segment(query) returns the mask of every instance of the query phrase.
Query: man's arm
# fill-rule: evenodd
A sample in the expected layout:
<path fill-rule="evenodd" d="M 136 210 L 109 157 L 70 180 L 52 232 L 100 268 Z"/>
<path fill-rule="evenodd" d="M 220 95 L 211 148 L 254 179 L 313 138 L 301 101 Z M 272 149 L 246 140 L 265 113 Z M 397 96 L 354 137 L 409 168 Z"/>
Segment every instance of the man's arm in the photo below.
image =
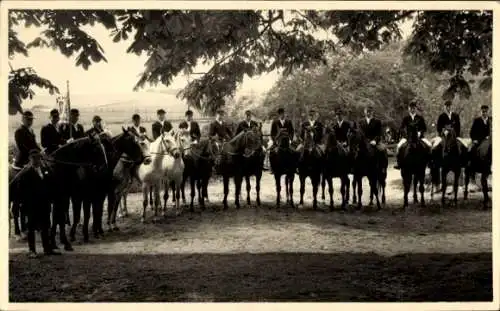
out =
<path fill-rule="evenodd" d="M 470 137 L 472 141 L 477 141 L 478 139 L 478 123 L 476 118 L 473 122 L 473 123 L 470 130 Z"/>
<path fill-rule="evenodd" d="M 443 117 L 442 113 L 438 118 L 437 123 L 437 129 L 438 135 L 441 135 L 442 131 L 444 127 L 443 123 L 444 123 Z"/>
<path fill-rule="evenodd" d="M 166 121 L 165 124 L 165 132 L 167 132 L 171 131 L 173 127 L 171 123 L 168 121 Z"/>
<path fill-rule="evenodd" d="M 461 125 L 460 118 L 458 114 L 456 114 L 456 135 L 457 137 L 461 137 Z"/>
<path fill-rule="evenodd" d="M 40 132 L 41 146 L 44 148 L 48 148 L 50 147 L 49 142 L 50 140 L 48 136 L 48 128 L 44 126 L 41 130 Z"/>

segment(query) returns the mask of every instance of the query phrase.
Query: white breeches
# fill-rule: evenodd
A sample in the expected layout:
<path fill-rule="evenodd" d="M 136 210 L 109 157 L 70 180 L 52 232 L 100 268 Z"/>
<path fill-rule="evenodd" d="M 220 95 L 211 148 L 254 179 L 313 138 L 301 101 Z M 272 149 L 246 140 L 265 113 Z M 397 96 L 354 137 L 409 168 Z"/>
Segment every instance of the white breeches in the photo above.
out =
<path fill-rule="evenodd" d="M 270 138 L 267 144 L 267 149 L 268 149 L 272 146 L 273 142 L 272 138 L 271 140 Z"/>

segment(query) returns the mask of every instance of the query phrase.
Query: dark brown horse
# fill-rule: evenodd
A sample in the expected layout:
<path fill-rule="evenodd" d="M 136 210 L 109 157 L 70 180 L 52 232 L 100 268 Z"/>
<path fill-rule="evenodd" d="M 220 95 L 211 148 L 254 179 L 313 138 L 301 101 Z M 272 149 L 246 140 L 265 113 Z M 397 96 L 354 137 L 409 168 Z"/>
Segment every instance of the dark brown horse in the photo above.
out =
<path fill-rule="evenodd" d="M 203 138 L 196 144 L 192 144 L 189 149 L 187 149 L 184 155 L 184 162 L 185 166 L 183 184 L 181 187 L 182 197 L 185 198 L 184 189 L 184 184 L 187 179 L 189 179 L 191 190 L 190 211 L 194 213 L 194 198 L 196 194 L 196 189 L 198 192 L 198 203 L 201 209 L 205 211 L 205 199 L 208 195 L 208 185 L 212 174 L 217 152 L 217 147 L 214 139 L 210 138 Z"/>
<path fill-rule="evenodd" d="M 299 204 L 303 206 L 303 198 L 305 191 L 305 182 L 307 177 L 309 177 L 311 181 L 313 193 L 313 209 L 317 209 L 317 195 L 321 177 L 324 153 L 315 142 L 315 133 L 313 128 L 307 127 L 309 128 L 305 128 L 305 135 L 303 144 L 303 148 L 300 154 L 297 167 L 298 167 L 298 171 L 300 183 L 300 200 Z"/>
<path fill-rule="evenodd" d="M 260 137 L 260 148 L 253 149 L 246 152 L 243 158 L 243 175 L 245 179 L 246 185 L 247 196 L 246 201 L 247 201 L 247 205 L 251 206 L 251 200 L 250 195 L 251 187 L 250 178 L 255 175 L 256 202 L 258 208 L 261 204 L 260 196 L 261 182 L 262 175 L 265 156 L 265 153 L 263 148 L 263 144 L 261 128 L 260 126 L 256 127 L 255 126 L 251 128 L 244 131 L 251 131 L 258 137 Z"/>
<path fill-rule="evenodd" d="M 381 168 L 380 156 L 376 147 L 371 145 L 360 129 L 350 129 L 348 133 L 348 141 L 349 151 L 352 163 L 353 185 L 353 203 L 357 204 L 358 209 L 362 209 L 362 195 L 363 191 L 362 186 L 362 181 L 363 177 L 367 177 L 370 185 L 370 192 L 376 198 L 377 210 L 381 210 L 381 203 L 380 205 L 378 183 L 380 178 Z M 357 191 L 357 198 L 356 195 L 356 189 Z"/>
<path fill-rule="evenodd" d="M 408 139 L 406 143 L 402 145 L 397 156 L 400 157 L 400 168 L 404 189 L 404 203 L 403 208 L 408 207 L 408 194 L 413 181 L 414 190 L 413 195 L 414 203 L 418 203 L 417 190 L 417 185 L 419 185 L 419 191 L 421 195 L 420 204 L 425 207 L 424 191 L 425 173 L 430 157 L 430 151 L 428 147 L 424 145 L 424 144 L 418 136 L 417 128 L 409 126 L 407 134 Z"/>
<path fill-rule="evenodd" d="M 280 130 L 276 137 L 275 145 L 269 150 L 269 158 L 271 169 L 275 179 L 276 189 L 276 205 L 279 209 L 281 202 L 281 176 L 285 175 L 286 204 L 287 202 L 294 208 L 293 193 L 293 184 L 298 163 L 299 154 L 290 147 L 290 138 L 289 133 L 285 130 Z"/>
<path fill-rule="evenodd" d="M 335 132 L 331 127 L 327 127 L 325 131 L 325 138 L 326 142 L 324 162 L 322 175 L 324 181 L 328 182 L 328 190 L 330 198 L 330 209 L 332 212 L 334 208 L 333 195 L 333 178 L 339 178 L 341 182 L 340 190 L 342 199 L 341 209 L 345 210 L 348 203 L 350 182 L 348 175 L 351 169 L 351 162 L 347 148 L 337 141 Z M 323 200 L 324 198 L 324 184 L 322 185 L 323 191 Z"/>
<path fill-rule="evenodd" d="M 224 198 L 223 200 L 224 210 L 228 210 L 227 198 L 229 191 L 229 181 L 231 177 L 234 179 L 235 191 L 235 204 L 236 208 L 240 208 L 239 197 L 240 197 L 242 180 L 246 173 L 244 167 L 245 163 L 245 159 L 259 150 L 262 149 L 262 139 L 260 134 L 250 130 L 251 131 L 242 131 L 227 142 L 223 143 L 220 147 L 216 160 L 215 167 L 218 174 L 222 175 L 224 191 Z"/>
<path fill-rule="evenodd" d="M 102 170 L 106 165 L 106 159 L 103 145 L 99 137 L 90 134 L 86 137 L 82 138 L 73 141 L 59 148 L 49 155 L 44 156 L 44 165 L 49 173 L 47 177 L 51 181 L 50 194 L 53 203 L 52 216 L 51 243 L 53 247 L 57 249 L 55 238 L 57 227 L 59 227 L 60 242 L 64 245 L 65 250 L 69 251 L 73 249 L 66 235 L 65 227 L 66 223 L 66 218 L 69 208 L 69 202 L 71 195 L 73 195 L 80 180 L 78 172 L 81 168 L 84 168 L 96 171 Z M 16 189 L 16 177 L 14 176 L 10 181 L 9 188 Z M 13 193 L 15 195 L 23 195 L 18 191 Z"/>
<path fill-rule="evenodd" d="M 465 170 L 464 200 L 468 200 L 468 187 L 470 180 L 471 176 L 476 173 L 481 174 L 481 186 L 483 194 L 483 209 L 487 209 L 489 201 L 488 188 L 488 178 L 491 173 L 492 157 L 492 146 L 491 137 L 487 137 L 486 139 L 481 142 L 475 151 L 472 151 L 468 154 L 469 160 Z"/>
<path fill-rule="evenodd" d="M 83 208 L 84 216 L 82 230 L 84 242 L 88 242 L 89 238 L 88 229 L 91 210 L 93 222 L 92 226 L 94 237 L 98 238 L 103 235 L 102 221 L 105 199 L 108 198 L 108 214 L 111 207 L 116 204 L 115 189 L 119 182 L 112 174 L 120 158 L 124 155 L 136 164 L 140 164 L 145 160 L 145 156 L 142 151 L 141 147 L 137 141 L 135 133 L 122 127 L 122 133 L 114 137 L 110 137 L 105 133 L 101 133 L 99 136 L 104 146 L 108 165 L 105 169 L 96 172 L 86 169 L 81 172 L 83 197 Z M 70 231 L 70 240 L 75 241 L 76 227 L 80 221 L 81 211 L 80 206 L 73 206 L 73 224 Z M 117 230 L 116 225 L 113 229 Z M 110 231 L 112 230 L 110 225 Z"/>
<path fill-rule="evenodd" d="M 446 197 L 447 179 L 448 172 L 454 172 L 454 182 L 453 184 L 454 198 L 453 202 L 456 207 L 458 200 L 458 189 L 462 168 L 466 165 L 467 157 L 467 151 L 464 145 L 460 143 L 453 128 L 449 126 L 443 130 L 441 143 L 432 150 L 431 157 L 431 162 L 430 164 L 433 187 L 438 187 L 441 183 L 441 190 L 442 194 L 441 201 L 442 206 L 444 207 Z"/>

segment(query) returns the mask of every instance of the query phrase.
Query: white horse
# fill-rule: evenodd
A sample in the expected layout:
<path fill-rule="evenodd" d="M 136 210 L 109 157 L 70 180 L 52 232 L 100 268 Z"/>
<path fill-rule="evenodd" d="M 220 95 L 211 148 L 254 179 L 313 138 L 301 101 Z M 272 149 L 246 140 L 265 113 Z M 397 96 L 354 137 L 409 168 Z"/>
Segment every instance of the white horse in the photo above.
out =
<path fill-rule="evenodd" d="M 168 198 L 169 188 L 172 187 L 173 191 L 174 203 L 175 201 L 176 216 L 180 215 L 182 211 L 180 205 L 180 196 L 182 183 L 183 181 L 185 165 L 183 158 L 185 150 L 189 149 L 191 145 L 191 138 L 188 131 L 182 129 L 176 130 L 178 131 L 173 130 L 170 132 L 176 143 L 181 155 L 180 157 L 174 157 L 174 161 L 169 163 L 168 167 L 166 167 L 166 172 L 164 182 L 164 205 L 166 209 Z"/>
<path fill-rule="evenodd" d="M 172 134 L 173 130 L 169 132 L 165 132 L 150 144 L 151 163 L 147 165 L 141 164 L 137 169 L 135 176 L 138 178 L 142 185 L 143 201 L 143 209 L 142 222 L 145 222 L 146 214 L 146 209 L 148 205 L 148 198 L 149 190 L 152 189 L 154 194 L 154 202 L 155 220 L 158 215 L 158 208 L 161 207 L 160 192 L 165 180 L 169 174 L 168 172 L 172 170 L 182 170 L 181 173 L 183 172 L 183 164 L 181 155 L 181 151 L 176 140 Z M 164 211 L 164 215 L 166 215 L 166 206 L 163 206 Z M 177 209 L 177 215 L 179 212 Z"/>

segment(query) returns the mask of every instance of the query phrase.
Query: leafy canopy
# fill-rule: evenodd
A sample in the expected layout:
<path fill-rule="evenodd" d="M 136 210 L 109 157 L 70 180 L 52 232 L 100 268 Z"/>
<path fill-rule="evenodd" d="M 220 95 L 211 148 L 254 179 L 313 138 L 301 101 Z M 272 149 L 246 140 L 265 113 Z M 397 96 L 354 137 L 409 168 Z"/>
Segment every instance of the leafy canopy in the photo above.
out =
<path fill-rule="evenodd" d="M 347 48 L 353 55 L 378 50 L 388 43 L 401 39 L 400 23 L 414 17 L 414 29 L 404 52 L 413 60 L 424 64 L 434 71 L 450 73 L 450 84 L 444 96 L 449 98 L 459 93 L 470 97 L 470 87 L 462 75 L 466 72 L 486 77 L 482 85 L 484 89 L 491 88 L 492 56 L 492 11 L 307 11 L 253 10 L 227 11 L 139 10 L 96 11 L 88 10 L 24 10 L 9 12 L 9 54 L 27 54 L 29 49 L 35 47 L 50 47 L 69 57 L 76 56 L 76 65 L 86 69 L 93 63 L 106 61 L 103 50 L 95 38 L 83 30 L 82 26 L 100 24 L 107 28 L 115 43 L 133 36 L 133 40 L 126 52 L 140 55 L 145 53 L 148 57 L 144 70 L 134 88 L 139 89 L 148 84 L 155 85 L 160 83 L 168 86 L 176 75 L 183 73 L 191 73 L 198 64 L 210 64 L 211 68 L 200 77 L 191 81 L 178 95 L 197 109 L 202 109 L 210 113 L 223 106 L 227 97 L 231 97 L 245 76 L 251 77 L 278 69 L 287 75 L 294 71 L 312 68 L 320 64 L 326 64 L 328 56 L 337 52 L 340 47 Z M 45 28 L 36 39 L 28 43 L 21 42 L 12 27 L 15 23 L 25 27 L 36 26 Z M 334 35 L 338 40 L 325 39 L 318 36 L 319 31 Z"/>

